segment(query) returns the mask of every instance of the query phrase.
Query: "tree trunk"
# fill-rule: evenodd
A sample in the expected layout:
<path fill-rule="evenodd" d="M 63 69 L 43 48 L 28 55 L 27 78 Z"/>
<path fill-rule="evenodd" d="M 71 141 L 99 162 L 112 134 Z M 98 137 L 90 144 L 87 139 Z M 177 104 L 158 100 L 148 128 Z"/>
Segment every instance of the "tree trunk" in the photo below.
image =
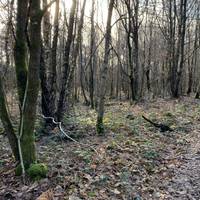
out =
<path fill-rule="evenodd" d="M 171 67 L 172 69 L 172 77 L 171 81 L 172 95 L 174 98 L 178 98 L 180 95 L 179 88 L 180 90 L 180 85 L 181 77 L 184 65 L 184 51 L 185 43 L 184 45 L 185 39 L 186 25 L 187 15 L 186 17 L 187 9 L 187 0 L 181 0 L 180 5 L 180 9 L 178 25 L 178 39 L 177 43 L 175 56 L 173 64 Z M 175 4 L 174 2 L 174 6 L 176 6 Z"/>
<path fill-rule="evenodd" d="M 94 64 L 95 66 L 94 57 L 96 56 L 92 54 L 94 54 L 95 46 L 95 31 L 94 22 L 95 6 L 95 0 L 92 0 L 92 4 L 91 17 L 91 27 L 90 44 L 90 63 L 89 67 L 90 65 L 89 80 L 89 88 L 90 104 L 91 108 L 94 109 Z"/>
<path fill-rule="evenodd" d="M 135 65 L 134 68 L 134 80 L 135 100 L 138 100 L 139 96 L 138 91 L 139 93 L 139 47 L 138 32 L 139 26 L 138 22 L 139 14 L 139 0 L 136 0 L 135 7 L 134 5 L 134 10 L 135 12 L 133 18 L 134 16 L 133 25 L 133 41 L 134 45 L 133 52 L 133 60 Z"/>
<path fill-rule="evenodd" d="M 62 81 L 61 90 L 59 96 L 57 109 L 56 116 L 58 121 L 60 121 L 63 119 L 65 108 L 65 102 L 66 96 L 67 91 L 65 91 L 69 88 L 66 88 L 68 77 L 69 79 L 70 67 L 70 62 L 69 62 L 71 46 L 73 39 L 73 35 L 74 23 L 77 0 L 73 0 L 72 7 L 71 7 L 69 23 L 68 28 L 68 34 L 66 43 L 65 47 L 64 60 L 64 67 Z"/>
<path fill-rule="evenodd" d="M 2 122 L 6 133 L 14 156 L 16 161 L 18 161 L 20 160 L 19 155 L 17 140 L 17 138 L 14 131 L 11 120 L 9 114 L 7 106 L 6 99 L 3 86 L 1 74 L 0 77 L 0 118 Z"/>
<path fill-rule="evenodd" d="M 114 4 L 114 0 L 110 0 L 109 4 L 108 13 L 106 30 L 105 37 L 105 45 L 104 58 L 103 65 L 101 70 L 101 74 L 99 96 L 99 103 L 97 121 L 96 126 L 98 135 L 99 134 L 103 134 L 104 132 L 103 115 L 104 117 L 104 105 L 106 90 L 106 82 L 108 71 L 108 65 L 110 48 L 111 36 L 111 23 L 113 8 Z"/>
<path fill-rule="evenodd" d="M 51 79 L 47 82 L 49 82 L 49 98 L 50 100 L 49 105 L 51 112 L 51 116 L 54 116 L 55 114 L 56 108 L 55 104 L 56 98 L 56 89 L 57 71 L 57 67 L 56 69 L 57 63 L 57 48 L 58 44 L 59 28 L 59 4 L 60 0 L 56 0 L 56 4 L 54 20 L 54 28 L 53 37 L 51 53 L 50 66 L 50 75 L 49 79 Z"/>
<path fill-rule="evenodd" d="M 22 153 L 25 167 L 29 167 L 30 165 L 36 161 L 36 153 L 35 144 L 34 127 L 36 118 L 37 100 L 39 89 L 39 73 L 40 61 L 41 39 L 41 19 L 42 19 L 40 7 L 40 0 L 35 0 L 31 2 L 30 9 L 30 55 L 28 72 L 27 81 L 27 85 L 24 100 L 24 110 L 22 110 L 21 122 L 23 119 L 23 123 L 21 123 L 21 125 L 23 129 L 21 140 Z"/>
<path fill-rule="evenodd" d="M 41 59 L 40 80 L 41 78 L 42 99 L 42 112 L 44 116 L 49 117 L 55 117 L 56 105 L 55 107 L 56 101 L 56 90 L 57 70 L 57 48 L 58 40 L 59 24 L 58 19 L 59 21 L 59 4 L 60 0 L 56 0 L 55 12 L 54 19 L 54 23 L 53 36 L 52 47 L 50 47 L 50 37 L 49 35 L 51 31 L 48 24 L 49 18 L 48 14 L 46 17 L 47 19 L 45 20 L 45 16 L 43 21 L 47 21 L 44 24 L 44 28 L 43 32 L 44 38 L 44 46 L 42 45 Z M 49 127 L 51 129 L 56 125 L 52 123 L 52 120 L 46 119 L 45 122 L 45 129 L 47 128 L 46 132 L 47 131 L 49 131 Z M 46 48 L 49 52 L 50 50 L 50 59 L 45 59 L 45 54 L 47 54 L 45 51 Z M 49 75 L 47 78 L 47 66 L 49 66 Z M 44 50 L 45 45 L 46 47 L 45 49 Z"/>
<path fill-rule="evenodd" d="M 80 48 L 80 84 L 82 93 L 84 98 L 85 104 L 85 105 L 89 105 L 89 102 L 86 95 L 84 85 L 84 74 L 85 74 L 83 66 L 83 59 L 82 44 L 82 39 L 81 37 Z"/>
<path fill-rule="evenodd" d="M 18 0 L 17 3 L 17 11 L 16 34 L 16 38 L 14 52 L 15 65 L 17 78 L 18 93 L 19 95 L 20 107 L 22 107 L 25 91 L 26 87 L 27 77 L 27 58 L 28 60 L 27 53 L 27 37 L 26 32 L 28 20 L 28 4 L 29 0 Z"/>
<path fill-rule="evenodd" d="M 177 78 L 175 90 L 174 97 L 179 97 L 180 93 L 179 94 L 179 89 L 181 78 L 182 73 L 184 64 L 184 49 L 185 43 L 184 45 L 185 40 L 186 24 L 187 16 L 186 18 L 187 6 L 187 0 L 181 0 L 180 17 L 181 23 L 179 27 L 179 40 L 181 40 L 177 42 L 181 44 L 178 44 L 178 48 L 180 48 L 180 54 L 178 58 L 177 59 L 178 70 L 177 71 Z"/>
<path fill-rule="evenodd" d="M 66 95 L 67 95 L 71 94 L 73 78 L 74 78 L 74 75 L 77 63 L 77 59 L 79 54 L 80 47 L 82 36 L 82 32 L 84 20 L 84 16 L 85 10 L 86 0 L 84 0 L 81 11 L 80 22 L 79 20 L 77 34 L 76 43 L 74 47 L 72 62 L 72 66 L 70 68 L 69 75 L 68 75 L 66 87 L 67 87 L 68 91 Z M 67 99 L 69 99 L 68 96 Z"/>

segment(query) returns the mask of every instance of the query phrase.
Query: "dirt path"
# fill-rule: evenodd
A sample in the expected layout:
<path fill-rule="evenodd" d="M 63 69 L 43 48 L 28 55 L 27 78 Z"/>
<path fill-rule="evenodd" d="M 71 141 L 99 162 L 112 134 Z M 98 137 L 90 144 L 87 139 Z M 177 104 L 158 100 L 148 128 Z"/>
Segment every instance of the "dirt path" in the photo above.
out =
<path fill-rule="evenodd" d="M 166 186 L 166 190 L 168 191 L 168 197 L 164 199 L 166 199 L 170 200 L 174 199 L 179 200 L 199 200 L 200 198 L 200 133 L 199 129 L 200 131 L 200 125 L 196 130 L 194 136 L 192 136 L 191 145 L 182 159 L 184 162 L 179 168 L 175 168 L 173 169 L 174 175 L 171 180 L 170 180 Z"/>

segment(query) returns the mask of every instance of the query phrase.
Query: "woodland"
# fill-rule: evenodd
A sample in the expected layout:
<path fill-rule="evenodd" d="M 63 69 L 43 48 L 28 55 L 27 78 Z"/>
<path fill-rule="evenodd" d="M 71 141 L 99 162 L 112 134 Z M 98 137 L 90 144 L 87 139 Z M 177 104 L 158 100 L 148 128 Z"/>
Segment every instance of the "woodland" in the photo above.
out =
<path fill-rule="evenodd" d="M 0 200 L 139 200 L 200 200 L 200 0 L 0 0 Z"/>

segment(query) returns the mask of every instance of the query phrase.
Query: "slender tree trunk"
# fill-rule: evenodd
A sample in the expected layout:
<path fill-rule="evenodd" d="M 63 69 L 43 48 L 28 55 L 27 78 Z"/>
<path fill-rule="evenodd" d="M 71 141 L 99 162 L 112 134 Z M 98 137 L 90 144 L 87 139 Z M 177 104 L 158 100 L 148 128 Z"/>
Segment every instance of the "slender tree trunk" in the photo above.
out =
<path fill-rule="evenodd" d="M 20 107 L 22 106 L 25 92 L 27 79 L 27 53 L 27 39 L 26 32 L 28 20 L 28 4 L 29 0 L 18 0 L 17 3 L 17 10 L 16 35 L 16 39 L 14 51 L 15 64 L 16 68 L 17 82 L 19 98 L 20 103 Z"/>
<path fill-rule="evenodd" d="M 109 4 L 108 13 L 106 30 L 105 39 L 105 45 L 104 58 L 103 65 L 101 71 L 101 75 L 99 95 L 99 103 L 97 121 L 96 126 L 98 135 L 99 134 L 103 134 L 104 132 L 103 115 L 104 117 L 104 105 L 106 90 L 106 82 L 108 70 L 108 65 L 110 48 L 111 36 L 111 23 L 113 8 L 114 4 L 114 0 L 110 0 Z"/>
<path fill-rule="evenodd" d="M 17 138 L 15 134 L 9 114 L 7 106 L 6 99 L 3 86 L 1 74 L 0 76 L 0 118 L 2 122 L 6 133 L 14 156 L 16 161 L 18 161 L 20 160 L 19 155 L 17 140 Z"/>
<path fill-rule="evenodd" d="M 139 63 L 139 41 L 138 36 L 139 26 L 138 22 L 139 14 L 139 0 L 136 0 L 134 8 L 135 13 L 134 15 L 133 26 L 134 30 L 133 31 L 133 41 L 134 45 L 133 52 L 133 60 L 135 65 L 134 70 L 134 85 L 135 95 L 135 99 L 138 100 L 139 96 L 138 91 L 139 93 L 139 68 L 140 70 Z"/>
<path fill-rule="evenodd" d="M 192 93 L 193 83 L 193 79 L 194 65 L 195 67 L 194 62 L 194 56 L 195 52 L 193 52 L 193 55 L 187 59 L 188 61 L 188 80 L 189 78 L 188 82 L 187 95 L 190 95 L 191 91 Z M 190 53 L 191 43 L 191 36 L 189 28 L 188 31 L 188 36 L 189 40 L 188 47 L 188 54 Z M 196 43 L 195 45 L 196 41 L 195 39 L 194 45 L 194 49 L 196 45 Z"/>
<path fill-rule="evenodd" d="M 64 60 L 64 67 L 62 81 L 61 90 L 59 96 L 57 110 L 56 114 L 58 122 L 59 120 L 60 122 L 63 118 L 65 109 L 65 101 L 67 93 L 67 87 L 66 89 L 67 83 L 67 81 L 69 77 L 70 69 L 70 64 L 69 60 L 70 56 L 71 46 L 73 39 L 73 34 L 75 15 L 77 1 L 75 0 L 73 0 L 72 6 L 71 8 L 69 21 L 68 30 L 68 34 L 66 43 L 65 47 Z"/>
<path fill-rule="evenodd" d="M 45 116 L 51 116 L 51 112 L 49 108 L 49 91 L 48 86 L 47 69 L 47 63 L 45 57 L 45 49 L 43 45 L 44 44 L 41 44 L 41 48 L 40 63 L 40 72 L 41 94 L 41 102 L 42 114 Z M 50 122 L 51 124 L 51 120 L 47 120 L 49 119 L 45 120 L 45 129 Z"/>
<path fill-rule="evenodd" d="M 180 93 L 179 94 L 179 89 L 180 85 L 181 77 L 184 65 L 184 54 L 185 40 L 186 24 L 187 16 L 186 18 L 187 6 L 187 0 L 181 0 L 180 7 L 180 21 L 181 21 L 179 25 L 179 39 L 177 49 L 178 47 L 178 51 L 176 59 L 176 65 L 178 66 L 177 73 L 177 77 L 174 94 L 174 97 L 179 97 Z"/>
<path fill-rule="evenodd" d="M 41 52 L 40 67 L 41 95 L 41 102 L 42 114 L 45 116 L 52 116 L 50 112 L 51 112 L 51 109 L 49 109 L 50 100 L 49 97 L 50 96 L 49 92 L 49 88 L 48 77 L 47 75 L 50 70 L 49 67 L 50 63 L 49 61 L 50 59 L 49 52 L 51 48 L 51 30 L 50 17 L 50 13 L 47 11 L 44 16 L 43 19 L 42 24 L 43 40 L 41 46 Z M 52 120 L 46 119 L 45 122 L 44 129 L 47 133 L 49 130 L 46 130 L 49 124 L 51 124 Z M 42 0 L 43 4 L 43 8 L 47 6 L 48 2 L 47 0 Z"/>
<path fill-rule="evenodd" d="M 196 25 L 195 36 L 195 41 L 197 41 L 197 45 L 196 43 L 197 47 L 199 45 L 200 47 L 200 20 L 199 20 L 198 20 Z M 198 99 L 200 98 L 200 82 L 197 87 L 197 89 L 196 93 L 195 98 Z M 198 54 L 197 53 L 197 49 L 198 48 L 194 47 L 194 50 L 196 50 L 194 56 L 194 58 L 195 62 L 194 60 L 195 65 L 199 65 L 196 63 L 198 63 L 197 58 Z M 198 5 L 197 12 L 198 13 L 197 18 L 199 19 L 200 15 L 200 5 Z M 198 80 L 199 82 L 199 79 Z"/>
<path fill-rule="evenodd" d="M 114 66 L 113 68 L 114 64 L 113 62 L 114 60 L 113 51 L 111 55 L 112 55 L 110 66 L 110 96 L 109 94 L 111 100 L 114 96 L 114 76 L 113 78 L 114 68 L 113 70 Z"/>
<path fill-rule="evenodd" d="M 151 90 L 150 75 L 151 64 L 152 50 L 152 43 L 153 27 L 153 20 L 151 19 L 149 27 L 150 30 L 148 31 L 150 32 L 149 35 L 149 43 L 148 54 L 147 67 L 146 71 L 147 87 L 149 93 Z M 155 6 L 154 8 L 154 13 L 155 11 Z"/>
<path fill-rule="evenodd" d="M 176 77 L 177 65 L 175 63 L 175 52 L 176 50 L 175 43 L 176 19 L 177 14 L 176 7 L 176 0 L 170 0 L 169 3 L 169 31 L 168 54 L 169 60 L 168 58 L 169 63 L 170 75 L 169 81 L 170 79 L 170 87 L 172 96 L 174 96 L 175 91 Z"/>
<path fill-rule="evenodd" d="M 43 29 L 44 45 L 42 45 L 41 54 L 41 62 L 40 77 L 41 81 L 42 97 L 42 112 L 44 116 L 50 117 L 54 117 L 56 108 L 55 106 L 56 96 L 56 91 L 57 69 L 57 47 L 58 41 L 59 21 L 58 23 L 59 17 L 59 4 L 60 0 L 56 0 L 55 12 L 54 19 L 53 31 L 53 35 L 52 48 L 51 45 L 51 39 L 50 35 L 51 31 L 50 24 L 49 13 L 47 12 L 44 17 Z M 47 127 L 47 132 L 55 126 L 50 119 L 46 119 L 45 122 L 45 130 Z M 47 4 L 47 1 L 43 0 L 43 4 L 44 8 Z M 49 72 L 49 76 L 47 76 L 47 71 Z M 50 51 L 50 54 L 46 53 Z"/>
<path fill-rule="evenodd" d="M 74 76 L 77 63 L 77 59 L 79 54 L 80 47 L 82 36 L 82 32 L 84 20 L 84 16 L 85 10 L 86 0 L 83 1 L 83 7 L 82 5 L 80 20 L 78 24 L 78 28 L 77 33 L 76 43 L 74 47 L 72 62 L 72 67 L 71 65 L 69 75 L 67 81 L 67 86 L 68 90 L 67 95 L 69 95 L 71 93 L 72 85 L 73 80 Z"/>
<path fill-rule="evenodd" d="M 89 102 L 86 95 L 84 85 L 84 74 L 85 74 L 83 66 L 83 54 L 82 50 L 83 52 L 82 45 L 82 39 L 81 37 L 80 48 L 80 83 L 81 89 L 84 99 L 85 105 L 89 105 Z"/>
<path fill-rule="evenodd" d="M 56 4 L 54 20 L 54 28 L 53 37 L 51 53 L 50 66 L 50 74 L 49 81 L 48 81 L 50 85 L 49 86 L 49 95 L 50 103 L 49 101 L 50 106 L 49 106 L 51 111 L 51 115 L 54 116 L 55 114 L 56 108 L 55 104 L 56 98 L 56 89 L 57 71 L 57 48 L 58 44 L 59 28 L 59 4 L 60 0 L 56 0 Z"/>
<path fill-rule="evenodd" d="M 24 105 L 24 110 L 22 110 L 21 119 L 22 123 L 21 124 L 23 132 L 22 133 L 21 142 L 22 152 L 25 168 L 29 167 L 30 165 L 36 161 L 36 154 L 35 143 L 34 128 L 36 117 L 37 104 L 37 100 L 39 89 L 39 73 L 40 61 L 41 39 L 41 22 L 42 16 L 40 8 L 40 0 L 35 0 L 31 2 L 30 9 L 30 55 L 28 73 L 27 79 L 27 83 L 24 100 L 23 99 Z"/>
<path fill-rule="evenodd" d="M 90 105 L 93 110 L 94 108 L 94 67 L 95 63 L 94 62 L 95 58 L 93 57 L 95 57 L 94 53 L 95 45 L 95 31 L 94 22 L 95 6 L 95 0 L 92 0 L 92 4 L 91 17 L 91 27 L 90 44 L 90 64 L 89 81 L 89 89 L 90 101 Z"/>

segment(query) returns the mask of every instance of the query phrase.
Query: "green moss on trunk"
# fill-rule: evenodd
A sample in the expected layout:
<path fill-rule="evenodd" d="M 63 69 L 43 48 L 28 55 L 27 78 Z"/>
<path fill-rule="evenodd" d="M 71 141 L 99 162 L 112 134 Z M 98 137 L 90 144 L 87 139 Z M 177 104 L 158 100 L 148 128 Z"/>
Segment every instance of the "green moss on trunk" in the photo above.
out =
<path fill-rule="evenodd" d="M 30 35 L 30 52 L 28 72 L 27 81 L 28 82 L 26 90 L 26 99 L 24 109 L 22 113 L 21 114 L 21 121 L 23 118 L 23 131 L 21 141 L 22 153 L 23 157 L 24 165 L 29 167 L 32 164 L 36 162 L 36 151 L 35 144 L 34 129 L 36 117 L 37 104 L 37 100 L 39 89 L 39 71 L 40 63 L 41 41 L 41 19 L 40 0 L 33 0 L 30 6 L 30 27 L 29 31 Z"/>
<path fill-rule="evenodd" d="M 24 165 L 28 167 L 33 163 L 36 161 L 36 154 L 35 141 L 34 134 L 32 132 L 34 131 L 31 131 L 31 134 L 26 132 L 24 132 L 21 140 L 22 156 L 23 154 Z"/>
<path fill-rule="evenodd" d="M 46 177 L 48 172 L 48 168 L 45 164 L 41 163 L 34 163 L 36 164 L 31 164 L 30 167 L 25 166 L 26 173 L 27 173 L 32 180 L 40 180 L 38 179 L 44 178 Z M 17 176 L 21 176 L 22 174 L 22 168 L 20 164 L 16 167 L 15 171 L 15 175 Z"/>
<path fill-rule="evenodd" d="M 15 64 L 17 81 L 18 91 L 18 93 L 21 106 L 22 105 L 26 87 L 27 77 L 27 57 L 28 59 L 27 52 L 27 48 L 26 31 L 28 12 L 28 0 L 22 0 L 24 1 L 19 1 L 17 2 L 18 6 L 17 7 L 17 14 L 16 33 L 16 39 L 14 53 Z"/>
<path fill-rule="evenodd" d="M 96 126 L 96 130 L 99 135 L 104 135 L 105 131 L 104 124 L 103 123 L 103 119 L 98 119 L 97 122 Z"/>

